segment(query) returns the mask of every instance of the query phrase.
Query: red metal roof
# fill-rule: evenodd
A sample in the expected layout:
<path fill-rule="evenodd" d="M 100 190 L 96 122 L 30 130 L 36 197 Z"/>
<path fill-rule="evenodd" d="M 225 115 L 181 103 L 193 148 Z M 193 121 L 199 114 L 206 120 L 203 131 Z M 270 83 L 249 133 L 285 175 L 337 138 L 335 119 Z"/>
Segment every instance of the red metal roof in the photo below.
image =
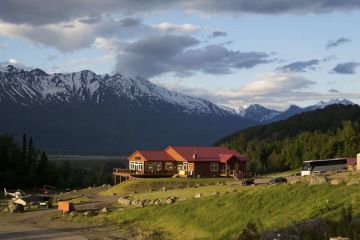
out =
<path fill-rule="evenodd" d="M 248 159 L 247 158 L 236 151 L 228 149 L 228 148 L 220 146 L 170 146 L 166 149 L 171 148 L 173 149 L 181 156 L 188 161 L 218 161 L 225 162 L 229 160 L 233 157 L 235 157 L 241 161 L 245 161 Z M 193 158 L 194 154 L 196 154 L 196 159 Z"/>
<path fill-rule="evenodd" d="M 164 151 L 160 150 L 150 151 L 152 150 L 138 150 L 139 153 L 148 161 L 174 161 L 176 160 L 169 155 L 169 154 Z"/>

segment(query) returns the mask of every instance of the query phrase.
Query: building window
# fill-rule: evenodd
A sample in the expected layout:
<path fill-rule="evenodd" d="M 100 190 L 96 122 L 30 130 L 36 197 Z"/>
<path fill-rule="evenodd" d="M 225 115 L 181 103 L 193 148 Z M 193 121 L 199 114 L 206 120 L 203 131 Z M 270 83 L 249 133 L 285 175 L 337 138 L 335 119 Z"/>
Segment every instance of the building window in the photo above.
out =
<path fill-rule="evenodd" d="M 173 169 L 173 163 L 171 162 L 166 162 L 165 165 L 165 170 L 170 171 L 174 170 Z"/>
<path fill-rule="evenodd" d="M 210 163 L 210 171 L 218 171 L 218 163 Z"/>
<path fill-rule="evenodd" d="M 136 158 L 135 156 L 135 160 L 141 160 L 141 157 L 137 156 Z"/>
<path fill-rule="evenodd" d="M 139 162 L 141 163 L 137 162 L 130 162 L 130 170 L 141 171 L 143 170 L 143 163 Z"/>
<path fill-rule="evenodd" d="M 183 164 L 183 169 L 184 171 L 188 171 L 188 164 L 189 163 L 185 162 Z"/>
<path fill-rule="evenodd" d="M 159 172 L 160 171 L 162 170 L 162 163 L 160 162 L 154 162 L 154 169 Z"/>
<path fill-rule="evenodd" d="M 183 169 L 183 164 L 178 164 L 177 166 L 177 170 L 180 171 L 184 170 Z"/>
<path fill-rule="evenodd" d="M 153 163 L 151 162 L 146 162 L 145 165 L 145 171 L 152 171 L 153 169 Z"/>
<path fill-rule="evenodd" d="M 143 169 L 143 163 L 137 163 L 137 169 L 138 171 L 142 171 Z"/>
<path fill-rule="evenodd" d="M 134 162 L 130 162 L 129 169 L 131 170 L 135 170 L 135 163 Z"/>

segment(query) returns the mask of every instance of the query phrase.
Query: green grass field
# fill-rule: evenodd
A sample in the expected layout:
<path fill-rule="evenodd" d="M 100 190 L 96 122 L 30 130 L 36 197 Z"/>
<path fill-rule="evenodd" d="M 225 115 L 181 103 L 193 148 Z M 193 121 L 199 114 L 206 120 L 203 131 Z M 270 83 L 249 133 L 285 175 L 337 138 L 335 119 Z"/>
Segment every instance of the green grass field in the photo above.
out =
<path fill-rule="evenodd" d="M 235 181 L 234 179 L 224 178 L 201 178 L 197 179 L 177 178 L 150 178 L 146 179 L 138 179 L 124 182 L 113 187 L 103 192 L 99 195 L 107 196 L 105 195 L 112 195 L 114 192 L 118 195 L 127 195 L 136 192 L 141 193 L 145 192 L 162 190 L 163 187 L 166 187 L 168 189 L 175 189 L 189 187 L 193 187 L 197 185 L 205 186 L 208 185 L 214 185 L 220 183 L 226 184 L 224 183 L 231 181 Z"/>
<path fill-rule="evenodd" d="M 150 199 L 148 200 L 161 199 L 165 199 L 168 197 L 175 197 L 179 199 L 188 199 L 193 198 L 196 194 L 200 193 L 205 197 L 213 196 L 211 195 L 216 192 L 219 194 L 222 194 L 236 190 L 236 191 L 240 191 L 244 190 L 244 187 L 239 185 L 234 186 L 220 185 L 210 185 L 208 186 L 204 186 L 196 188 L 196 187 L 183 188 L 179 189 L 173 189 L 167 190 L 165 193 L 164 191 L 146 192 L 131 194 L 130 198 L 135 200 Z"/>
<path fill-rule="evenodd" d="M 311 186 L 305 183 L 288 184 L 273 186 L 254 186 L 250 187 L 218 185 L 184 189 L 176 189 L 165 192 L 161 191 L 155 192 L 140 192 L 132 195 L 132 198 L 140 199 L 163 198 L 167 196 L 190 197 L 186 200 L 170 205 L 152 206 L 136 209 L 116 210 L 107 215 L 101 215 L 94 217 L 93 221 L 106 221 L 125 226 L 137 227 L 164 233 L 167 239 L 229 239 L 240 233 L 249 222 L 261 222 L 262 229 L 278 229 L 300 221 L 317 217 L 322 217 L 328 220 L 338 221 L 343 207 L 351 204 L 354 218 L 360 215 L 360 196 L 359 185 L 347 186 L 343 184 L 336 186 L 328 184 Z M 203 192 L 206 197 L 199 199 L 192 199 L 193 193 Z M 236 188 L 239 192 L 223 193 L 230 188 Z M 215 191 L 223 192 L 217 196 L 208 196 Z M 122 189 L 130 182 L 116 187 Z"/>

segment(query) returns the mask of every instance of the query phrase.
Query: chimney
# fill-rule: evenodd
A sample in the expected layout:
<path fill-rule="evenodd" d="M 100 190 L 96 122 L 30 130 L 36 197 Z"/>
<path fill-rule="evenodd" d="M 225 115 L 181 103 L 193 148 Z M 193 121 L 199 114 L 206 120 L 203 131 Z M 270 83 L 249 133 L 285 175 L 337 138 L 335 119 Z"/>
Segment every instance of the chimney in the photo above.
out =
<path fill-rule="evenodd" d="M 197 160 L 197 156 L 198 158 L 196 151 L 194 151 L 193 155 L 193 159 L 194 161 Z"/>
<path fill-rule="evenodd" d="M 360 171 L 360 153 L 358 153 L 357 156 L 357 170 Z"/>

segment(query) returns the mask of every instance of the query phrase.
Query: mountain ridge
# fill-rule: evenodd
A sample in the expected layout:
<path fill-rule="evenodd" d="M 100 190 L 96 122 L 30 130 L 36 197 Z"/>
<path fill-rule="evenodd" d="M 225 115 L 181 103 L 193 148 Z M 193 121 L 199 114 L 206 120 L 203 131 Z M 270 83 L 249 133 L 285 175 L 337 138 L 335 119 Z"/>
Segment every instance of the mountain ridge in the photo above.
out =
<path fill-rule="evenodd" d="M 183 108 L 184 112 L 205 114 L 213 112 L 224 115 L 230 114 L 234 114 L 234 112 L 218 106 L 208 101 L 203 99 L 182 94 L 156 85 L 145 79 L 140 77 L 132 78 L 124 77 L 120 74 L 111 75 L 107 74 L 99 75 L 89 70 L 85 70 L 66 74 L 60 73 L 48 74 L 44 71 L 37 68 L 30 71 L 20 70 L 9 64 L 6 72 L 0 72 L 0 84 L 3 89 L 7 88 L 7 92 L 0 92 L 0 100 L 10 100 L 15 101 L 23 105 L 68 102 L 82 102 L 90 100 L 98 103 L 105 100 L 103 96 L 110 93 L 116 98 L 127 98 L 131 100 L 135 103 L 139 104 L 138 98 L 147 98 L 151 101 L 165 101 L 179 106 Z"/>
<path fill-rule="evenodd" d="M 217 139 L 238 130 L 258 124 L 240 116 L 230 109 L 218 106 L 209 101 L 168 90 L 140 77 L 132 78 L 125 77 L 120 74 L 108 75 L 109 74 L 98 75 L 88 70 L 72 73 L 64 73 L 48 74 L 39 68 L 28 71 L 18 69 L 9 65 L 5 71 L 0 73 L 0 133 L 7 133 L 19 138 L 25 133 L 36 139 L 37 145 L 51 153 L 74 153 L 95 152 L 99 154 L 117 154 L 125 152 L 130 152 L 138 148 L 147 149 L 161 148 L 170 145 L 209 145 Z"/>
<path fill-rule="evenodd" d="M 239 113 L 242 116 L 248 119 L 256 121 L 263 124 L 265 123 L 269 123 L 287 119 L 288 118 L 297 114 L 312 111 L 319 109 L 323 109 L 330 105 L 356 105 L 349 100 L 345 99 L 331 99 L 328 101 L 320 101 L 317 103 L 303 108 L 296 105 L 290 105 L 286 110 L 280 111 L 265 107 L 259 104 L 252 104 L 245 108 L 240 108 Z"/>

